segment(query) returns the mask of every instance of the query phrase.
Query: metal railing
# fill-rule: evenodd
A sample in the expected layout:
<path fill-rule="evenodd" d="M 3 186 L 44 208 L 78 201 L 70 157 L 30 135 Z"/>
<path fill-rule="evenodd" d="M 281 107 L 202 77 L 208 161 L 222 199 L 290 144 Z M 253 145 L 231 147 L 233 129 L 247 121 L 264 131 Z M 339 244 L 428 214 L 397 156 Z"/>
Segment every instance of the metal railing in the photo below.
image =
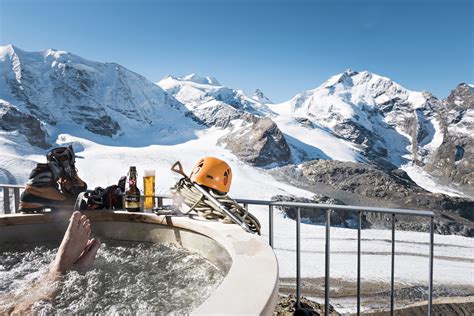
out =
<path fill-rule="evenodd" d="M 358 214 L 357 255 L 357 315 L 360 315 L 361 279 L 361 247 L 362 213 L 374 213 L 391 215 L 391 270 L 390 293 L 390 307 L 391 315 L 394 315 L 395 291 L 394 285 L 395 279 L 395 223 L 397 215 L 404 216 L 411 216 L 429 218 L 430 223 L 429 228 L 430 241 L 429 244 L 429 259 L 428 276 L 429 280 L 428 291 L 428 315 L 432 315 L 433 275 L 434 245 L 434 213 L 431 211 L 404 209 L 371 207 L 342 205 L 308 203 L 288 202 L 271 201 L 261 200 L 237 199 L 237 202 L 243 205 L 247 210 L 249 205 L 253 205 L 268 206 L 269 226 L 269 243 L 272 248 L 274 247 L 274 227 L 273 222 L 274 212 L 274 207 L 291 207 L 296 208 L 296 290 L 297 307 L 300 307 L 301 289 L 301 238 L 300 234 L 301 216 L 301 208 L 316 210 L 325 210 L 326 214 L 325 223 L 325 283 L 324 287 L 325 297 L 324 311 L 325 315 L 329 315 L 330 297 L 329 299 L 330 281 L 330 226 L 331 212 L 348 211 L 356 212 Z M 20 189 L 24 186 L 12 185 L 6 185 L 0 184 L 0 186 L 3 190 L 4 202 L 3 200 L 4 213 L 10 213 L 10 195 L 9 190 L 13 188 L 14 196 L 15 213 L 18 209 Z M 157 206 L 163 206 L 163 200 L 172 198 L 167 195 L 155 195 Z"/>
<path fill-rule="evenodd" d="M 3 194 L 3 212 L 0 212 L 0 214 L 2 213 L 6 214 L 15 213 L 18 211 L 20 202 L 20 194 L 24 187 L 23 185 L 0 184 L 0 188 L 2 188 Z M 11 208 L 10 190 L 11 191 L 13 192 L 13 211 Z"/>
<path fill-rule="evenodd" d="M 429 211 L 405 209 L 385 208 L 357 206 L 291 202 L 285 202 L 237 199 L 237 201 L 246 207 L 249 205 L 267 205 L 269 208 L 269 242 L 273 249 L 273 206 L 290 207 L 297 208 L 296 217 L 296 290 L 297 306 L 300 306 L 301 286 L 301 260 L 300 255 L 301 251 L 300 242 L 300 238 L 301 208 L 326 211 L 325 230 L 326 234 L 325 243 L 325 301 L 324 308 L 325 315 L 329 315 L 330 264 L 330 216 L 332 211 L 352 211 L 358 213 L 357 266 L 357 315 L 360 315 L 361 277 L 361 233 L 362 213 L 366 212 L 384 214 L 391 214 L 392 221 L 391 254 L 391 274 L 390 307 L 391 315 L 394 315 L 394 297 L 395 293 L 394 289 L 395 249 L 395 227 L 396 215 L 428 217 L 430 220 L 429 264 L 428 271 L 429 284 L 428 289 L 428 315 L 431 315 L 432 309 L 433 277 L 434 243 L 434 213 Z"/>

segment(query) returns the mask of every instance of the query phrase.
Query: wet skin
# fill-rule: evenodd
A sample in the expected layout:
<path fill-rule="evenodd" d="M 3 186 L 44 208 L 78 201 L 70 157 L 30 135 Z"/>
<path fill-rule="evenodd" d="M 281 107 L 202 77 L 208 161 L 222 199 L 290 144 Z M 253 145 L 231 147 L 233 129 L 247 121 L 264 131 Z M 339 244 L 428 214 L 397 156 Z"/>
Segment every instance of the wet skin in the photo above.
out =
<path fill-rule="evenodd" d="M 76 211 L 70 216 L 69 225 L 50 269 L 51 273 L 63 274 L 68 270 L 75 267 L 82 267 L 86 268 L 93 264 L 97 252 L 100 247 L 100 242 L 95 239 L 89 239 L 91 233 L 90 220 L 84 215 Z"/>

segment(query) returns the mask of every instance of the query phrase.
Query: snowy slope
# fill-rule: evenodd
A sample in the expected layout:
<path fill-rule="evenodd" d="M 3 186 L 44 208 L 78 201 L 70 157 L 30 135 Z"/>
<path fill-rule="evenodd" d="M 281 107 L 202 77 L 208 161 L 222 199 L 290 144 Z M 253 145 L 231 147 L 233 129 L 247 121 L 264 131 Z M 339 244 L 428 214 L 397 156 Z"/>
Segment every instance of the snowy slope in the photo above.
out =
<path fill-rule="evenodd" d="M 358 148 L 349 141 L 339 138 L 326 128 L 313 122 L 310 126 L 301 123 L 298 119 L 290 115 L 281 114 L 273 119 L 285 135 L 285 136 L 293 151 L 294 162 L 296 163 L 317 158 L 322 159 L 331 159 L 345 161 L 351 161 L 355 162 L 363 159 Z"/>

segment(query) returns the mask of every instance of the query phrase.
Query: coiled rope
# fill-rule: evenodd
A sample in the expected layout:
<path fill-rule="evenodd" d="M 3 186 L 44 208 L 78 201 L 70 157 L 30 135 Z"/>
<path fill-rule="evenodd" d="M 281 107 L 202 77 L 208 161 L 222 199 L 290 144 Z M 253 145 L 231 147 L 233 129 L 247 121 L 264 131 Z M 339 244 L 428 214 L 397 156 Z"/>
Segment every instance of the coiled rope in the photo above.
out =
<path fill-rule="evenodd" d="M 234 222 L 213 203 L 205 197 L 202 193 L 198 191 L 189 178 L 183 177 L 171 189 L 171 194 L 174 202 L 180 209 L 179 204 L 184 203 L 189 209 L 184 213 L 196 212 L 201 217 L 208 220 L 218 220 L 223 223 L 232 223 Z M 256 232 L 260 235 L 261 226 L 258 219 L 226 194 L 220 194 L 210 189 L 208 193 L 231 212 L 241 218 L 252 232 Z"/>

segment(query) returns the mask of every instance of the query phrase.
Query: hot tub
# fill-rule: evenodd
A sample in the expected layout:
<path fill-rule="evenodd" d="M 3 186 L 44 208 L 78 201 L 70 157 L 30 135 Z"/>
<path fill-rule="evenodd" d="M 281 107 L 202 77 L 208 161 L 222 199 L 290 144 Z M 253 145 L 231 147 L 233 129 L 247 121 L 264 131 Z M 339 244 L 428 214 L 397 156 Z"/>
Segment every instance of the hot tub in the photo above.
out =
<path fill-rule="evenodd" d="M 191 313 L 198 315 L 223 314 L 256 314 L 271 315 L 277 302 L 278 290 L 278 266 L 276 258 L 272 250 L 261 237 L 244 232 L 239 226 L 201 220 L 187 217 L 165 216 L 158 216 L 153 214 L 104 211 L 90 211 L 85 213 L 91 220 L 94 234 L 100 238 L 115 240 L 136 241 L 159 243 L 170 243 L 197 253 L 208 260 L 226 274 L 222 282 L 210 296 Z M 0 244 L 6 242 L 32 242 L 57 240 L 63 236 L 70 213 L 55 213 L 53 214 L 17 214 L 0 216 Z"/>

